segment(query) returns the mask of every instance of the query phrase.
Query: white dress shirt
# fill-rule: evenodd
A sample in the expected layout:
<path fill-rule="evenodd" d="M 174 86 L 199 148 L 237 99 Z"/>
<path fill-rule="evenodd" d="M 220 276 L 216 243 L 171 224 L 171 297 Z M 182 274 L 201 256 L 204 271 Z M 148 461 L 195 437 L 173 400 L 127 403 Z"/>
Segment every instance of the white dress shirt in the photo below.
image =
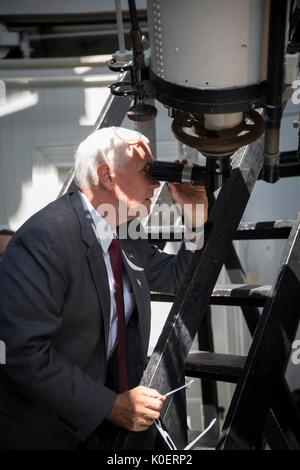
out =
<path fill-rule="evenodd" d="M 84 207 L 90 212 L 92 220 L 92 226 L 96 236 L 101 246 L 107 271 L 110 294 L 110 324 L 108 344 L 107 357 L 110 356 L 117 342 L 117 314 L 115 296 L 114 277 L 111 264 L 109 252 L 109 247 L 113 238 L 117 238 L 117 234 L 115 229 L 112 229 L 105 219 L 100 216 L 100 215 L 84 194 L 80 192 L 81 197 Z M 125 269 L 123 272 L 123 289 L 124 297 L 125 319 L 126 325 L 129 320 L 132 313 L 135 307 L 135 299 L 132 292 L 130 282 Z M 105 232 L 105 237 L 102 236 Z"/>

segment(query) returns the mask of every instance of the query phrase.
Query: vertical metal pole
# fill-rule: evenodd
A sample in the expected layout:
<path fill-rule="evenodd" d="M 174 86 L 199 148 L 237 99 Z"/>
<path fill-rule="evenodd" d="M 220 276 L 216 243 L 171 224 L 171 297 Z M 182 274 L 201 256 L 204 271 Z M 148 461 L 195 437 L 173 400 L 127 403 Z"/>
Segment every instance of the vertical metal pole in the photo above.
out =
<path fill-rule="evenodd" d="M 119 49 L 120 52 L 125 52 L 125 47 L 124 32 L 122 15 L 121 0 L 115 0 L 116 18 L 118 35 Z"/>
<path fill-rule="evenodd" d="M 214 417 L 218 419 L 219 412 L 218 399 L 217 387 L 217 383 L 211 380 L 201 379 L 202 400 L 203 408 L 203 427 L 206 428 Z M 211 319 L 211 309 L 212 308 L 208 307 L 207 312 L 204 318 L 198 331 L 198 345 L 200 351 L 214 351 L 213 338 L 212 326 Z M 217 422 L 213 430 L 215 435 L 218 436 L 219 434 L 219 423 Z"/>
<path fill-rule="evenodd" d="M 284 64 L 287 5 L 286 1 L 271 0 L 270 6 L 269 27 L 268 62 L 267 73 L 266 96 L 266 119 L 265 142 L 264 154 L 263 179 L 268 182 L 275 183 L 279 178 L 279 136 L 282 112 L 282 96 L 284 81 Z"/>
<path fill-rule="evenodd" d="M 201 379 L 202 402 L 203 406 L 203 420 L 204 428 L 207 427 L 213 418 L 218 418 L 218 400 L 217 383 L 209 380 Z M 211 308 L 210 305 L 197 333 L 198 339 L 198 346 L 200 351 L 214 351 L 213 336 L 211 318 Z M 215 179 L 213 173 L 211 176 L 207 170 L 206 186 L 208 197 L 208 214 L 210 214 L 215 201 L 213 194 L 215 187 Z M 219 425 L 218 421 L 214 427 L 214 431 L 216 435 L 219 435 Z M 208 170 L 211 161 L 208 157 L 207 159 L 206 166 Z M 207 235 L 205 238 L 205 243 L 207 243 Z"/>

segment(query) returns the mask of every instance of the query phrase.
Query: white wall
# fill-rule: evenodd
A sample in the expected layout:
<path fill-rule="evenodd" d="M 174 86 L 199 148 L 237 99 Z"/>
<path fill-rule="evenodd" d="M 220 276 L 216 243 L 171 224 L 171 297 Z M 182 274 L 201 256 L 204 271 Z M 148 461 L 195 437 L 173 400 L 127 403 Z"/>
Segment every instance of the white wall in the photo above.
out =
<path fill-rule="evenodd" d="M 32 214 L 57 197 L 63 179 L 67 171 L 71 168 L 76 147 L 93 129 L 97 117 L 105 101 L 109 95 L 108 87 L 96 88 L 70 87 L 52 88 L 39 88 L 7 89 L 6 105 L 0 105 L 0 192 L 1 196 L 0 213 L 0 225 L 8 225 L 15 230 Z M 44 70 L 1 71 L 1 77 L 4 81 L 8 78 L 18 77 L 63 76 L 78 75 L 82 70 L 62 69 Z M 109 74 L 105 67 L 93 69 L 93 74 Z M 86 75 L 91 71 L 84 69 Z"/>

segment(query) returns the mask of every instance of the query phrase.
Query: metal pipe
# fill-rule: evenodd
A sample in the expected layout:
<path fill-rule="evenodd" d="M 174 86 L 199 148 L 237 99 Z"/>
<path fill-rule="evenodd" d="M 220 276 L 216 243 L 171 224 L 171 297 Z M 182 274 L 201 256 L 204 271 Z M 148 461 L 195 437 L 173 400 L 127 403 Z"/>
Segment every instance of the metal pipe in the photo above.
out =
<path fill-rule="evenodd" d="M 64 38 L 73 38 L 101 36 L 111 34 L 115 34 L 118 32 L 114 29 L 110 29 L 112 30 L 96 31 L 92 31 L 70 32 L 54 33 L 38 35 L 40 34 L 28 35 L 27 39 L 29 42 L 33 42 L 43 40 L 61 39 Z"/>
<path fill-rule="evenodd" d="M 142 38 L 142 34 L 138 24 L 137 13 L 136 7 L 135 0 L 128 0 L 128 4 L 130 12 L 131 28 L 131 36 L 133 55 L 133 59 L 134 71 L 133 69 L 134 77 L 134 81 L 135 85 L 140 91 L 142 94 L 141 79 L 141 73 L 144 66 L 144 56 Z"/>
<path fill-rule="evenodd" d="M 139 30 L 139 27 L 137 17 L 137 12 L 136 7 L 135 0 L 128 0 L 128 4 L 130 12 L 130 17 L 132 28 L 132 30 L 137 31 Z"/>
<path fill-rule="evenodd" d="M 135 130 L 143 134 L 149 139 L 151 151 L 154 158 L 155 160 L 157 157 L 157 147 L 156 128 L 156 124 L 155 119 L 153 119 L 146 121 L 142 122 L 136 121 L 134 122 L 134 126 Z M 154 106 L 154 100 L 148 100 L 148 104 Z"/>
<path fill-rule="evenodd" d="M 92 87 L 107 87 L 114 83 L 120 77 L 116 74 L 105 74 L 101 75 L 77 76 L 41 77 L 34 77 L 12 78 L 8 78 L 4 80 L 7 89 L 17 89 L 40 88 L 67 87 L 83 87 L 87 88 Z"/>
<path fill-rule="evenodd" d="M 27 41 L 31 42 L 43 40 L 48 40 L 66 38 L 88 37 L 113 35 L 119 32 L 115 29 L 105 29 L 100 31 L 80 31 L 56 33 L 46 34 L 31 34 L 27 36 Z M 148 30 L 145 24 L 141 29 L 144 33 L 148 31 Z M 129 33 L 130 29 L 127 27 L 123 29 L 123 33 Z"/>
<path fill-rule="evenodd" d="M 92 56 L 71 57 L 65 58 L 46 58 L 24 59 L 6 59 L 0 60 L 0 69 L 10 70 L 17 69 L 62 68 L 87 67 L 107 66 L 107 61 L 111 59 L 111 55 L 94 55 Z"/>
<path fill-rule="evenodd" d="M 122 15 L 121 0 L 115 0 L 116 16 L 117 28 L 118 36 L 119 48 L 120 52 L 125 52 L 125 42 L 124 35 L 123 20 Z"/>
<path fill-rule="evenodd" d="M 284 1 L 271 0 L 270 6 L 269 27 L 268 62 L 266 92 L 266 122 L 263 171 L 263 180 L 274 183 L 279 179 L 279 136 L 282 113 L 282 95 L 284 80 L 285 33 L 286 29 L 287 3 Z"/>

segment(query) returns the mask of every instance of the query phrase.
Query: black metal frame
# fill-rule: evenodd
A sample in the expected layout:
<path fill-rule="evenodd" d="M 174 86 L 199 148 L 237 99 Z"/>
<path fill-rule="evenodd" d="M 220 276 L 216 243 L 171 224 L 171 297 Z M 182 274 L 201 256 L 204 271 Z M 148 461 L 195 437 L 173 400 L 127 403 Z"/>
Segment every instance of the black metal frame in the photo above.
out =
<path fill-rule="evenodd" d="M 203 415 L 203 424 L 205 429 L 209 425 L 213 418 L 218 418 L 213 429 L 215 436 L 218 436 L 220 432 L 220 422 L 219 418 L 220 410 L 218 396 L 217 385 L 216 381 L 207 380 L 202 376 L 201 385 L 202 399 L 203 407 L 202 411 Z M 214 351 L 213 335 L 213 331 L 211 319 L 211 309 L 209 306 L 197 333 L 198 341 L 198 349 L 201 351 Z"/>
<path fill-rule="evenodd" d="M 284 80 L 284 70 L 285 46 L 287 11 L 288 1 L 270 0 L 269 21 L 268 54 L 266 91 L 265 112 L 265 120 L 266 124 L 265 137 L 265 146 L 264 150 L 265 158 L 262 172 L 264 180 L 271 183 L 276 182 L 279 178 L 279 132 L 283 108 L 282 95 Z"/>
<path fill-rule="evenodd" d="M 286 437 L 287 434 L 291 434 L 290 430 L 291 424 L 295 419 L 296 412 L 290 392 L 283 376 L 280 385 L 280 402 L 276 402 L 276 407 L 272 408 L 269 412 L 265 431 L 265 435 L 269 443 L 273 448 L 280 449 L 285 449 L 289 448 Z M 229 251 L 225 264 L 231 283 L 246 283 L 247 279 L 233 244 L 232 244 Z M 259 324 L 261 317 L 260 311 L 248 302 L 243 301 L 240 305 L 247 325 L 252 338 L 255 333 L 256 329 Z M 285 235 L 284 238 L 288 238 L 287 233 L 289 234 L 292 226 L 292 221 L 280 221 L 276 224 L 278 233 L 271 229 L 270 233 L 275 240 L 279 236 Z M 268 233 L 268 224 L 263 224 L 262 234 Z M 269 291 L 267 296 L 265 296 L 265 301 L 272 297 L 273 293 Z M 293 409 L 293 413 L 284 413 L 282 409 Z M 257 229 L 258 235 L 262 235 L 260 225 Z M 292 446 L 297 447 L 296 440 Z M 265 236 L 264 238 L 269 238 Z"/>
<path fill-rule="evenodd" d="M 289 357 L 292 343 L 295 337 L 299 321 L 300 287 L 300 213 L 289 236 L 282 263 L 275 285 L 272 298 L 268 301 L 259 320 L 241 378 L 238 383 L 227 415 L 217 449 L 243 449 L 260 448 L 270 410 L 282 430 L 286 448 L 300 449 L 299 420 L 297 416 L 297 412 L 290 401 L 286 404 L 286 398 L 289 394 L 286 384 L 282 381 Z"/>
<path fill-rule="evenodd" d="M 278 169 L 279 167 L 279 172 L 280 178 L 284 178 L 291 177 L 300 176 L 300 166 L 299 153 L 299 149 L 295 151 L 283 152 L 280 155 Z M 263 178 L 262 172 L 259 176 L 259 180 Z M 299 142 L 299 147 L 300 149 L 300 144 Z"/>
<path fill-rule="evenodd" d="M 252 240 L 275 239 L 287 239 L 289 235 L 293 222 L 290 218 L 285 220 L 254 222 L 244 222 L 240 223 L 237 231 L 234 237 L 234 240 Z M 168 241 L 180 241 L 183 237 L 183 227 L 179 227 L 175 230 L 169 230 L 167 234 L 158 227 L 154 227 L 152 226 L 148 233 L 148 239 L 157 243 L 165 243 Z"/>
<path fill-rule="evenodd" d="M 156 94 L 158 100 L 167 106 L 184 111 L 198 113 L 217 113 L 240 112 L 245 111 L 251 108 L 256 108 L 263 105 L 265 98 L 265 82 L 257 84 L 241 87 L 236 87 L 213 90 L 204 88 L 200 89 L 176 84 L 167 81 L 159 77 L 152 71 L 150 71 L 150 80 Z"/>
<path fill-rule="evenodd" d="M 252 292 L 247 283 L 247 279 L 233 245 L 231 243 L 225 263 L 232 285 L 222 289 L 218 288 L 214 290 L 210 300 L 210 304 L 233 305 L 240 305 L 250 332 L 253 337 L 261 316 L 256 306 L 263 306 L 268 299 L 274 295 L 269 286 L 265 286 L 262 290 Z M 281 376 L 276 391 L 276 396 L 267 410 L 267 418 L 265 427 L 257 438 L 255 446 L 262 445 L 263 434 L 271 448 L 280 449 L 294 449 L 299 447 L 300 439 L 299 423 L 300 419 L 297 415 L 297 411 L 285 379 Z M 185 369 L 186 375 L 193 377 L 200 377 L 205 386 L 214 383 L 218 380 L 237 383 L 242 375 L 245 358 L 234 356 L 209 353 L 208 354 L 198 353 L 189 356 Z M 287 220 L 279 221 L 241 224 L 234 239 L 247 239 L 288 238 L 295 221 Z M 206 403 L 214 405 L 216 410 L 218 409 L 218 402 L 213 390 L 208 388 L 209 393 L 204 396 Z M 152 298 L 156 300 L 172 300 L 170 296 L 159 294 L 153 294 Z M 207 317 L 206 322 L 201 324 L 201 328 L 207 333 L 210 323 Z M 199 350 L 213 351 L 213 349 L 205 346 Z M 259 390 L 258 395 L 264 394 L 264 390 Z M 237 283 L 244 287 L 236 288 Z M 264 361 L 263 354 L 259 360 Z M 201 366 L 199 370 L 199 358 Z M 246 422 L 241 418 L 244 424 Z"/>
<path fill-rule="evenodd" d="M 178 385 L 184 366 L 184 362 L 192 344 L 193 340 L 206 313 L 212 291 L 226 257 L 226 253 L 235 233 L 262 165 L 262 138 L 249 146 L 240 150 L 238 154 L 239 163 L 233 170 L 231 175 L 222 187 L 209 217 L 208 229 L 210 233 L 204 249 L 196 252 L 183 284 L 178 293 L 160 337 L 143 376 L 142 384 L 156 388 L 165 393 Z M 186 411 L 183 407 L 183 399 L 182 394 L 178 393 L 168 400 L 161 414 L 163 422 L 178 447 L 183 448 L 187 441 L 186 428 Z M 156 431 L 152 426 L 148 431 L 141 433 L 130 433 L 122 432 L 116 442 L 116 447 L 128 450 L 133 449 L 150 449 L 154 447 Z M 234 197 L 239 193 L 239 198 Z"/>

